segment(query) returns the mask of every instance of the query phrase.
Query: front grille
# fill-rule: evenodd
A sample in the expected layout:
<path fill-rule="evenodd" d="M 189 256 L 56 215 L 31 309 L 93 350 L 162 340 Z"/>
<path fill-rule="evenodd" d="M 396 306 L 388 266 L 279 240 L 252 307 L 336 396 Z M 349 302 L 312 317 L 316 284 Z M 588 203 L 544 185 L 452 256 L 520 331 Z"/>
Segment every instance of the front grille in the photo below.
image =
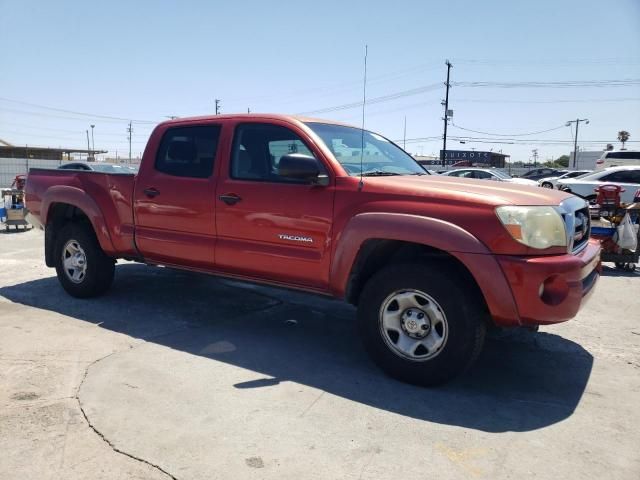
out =
<path fill-rule="evenodd" d="M 587 246 L 591 229 L 591 222 L 588 204 L 585 200 L 576 196 L 572 196 L 563 201 L 558 208 L 559 213 L 561 213 L 565 226 L 568 244 L 568 252 L 577 253 Z"/>
<path fill-rule="evenodd" d="M 591 223 L 589 209 L 586 207 L 575 212 L 574 219 L 573 232 L 568 232 L 573 235 L 573 252 L 580 250 L 588 241 L 590 234 Z"/>

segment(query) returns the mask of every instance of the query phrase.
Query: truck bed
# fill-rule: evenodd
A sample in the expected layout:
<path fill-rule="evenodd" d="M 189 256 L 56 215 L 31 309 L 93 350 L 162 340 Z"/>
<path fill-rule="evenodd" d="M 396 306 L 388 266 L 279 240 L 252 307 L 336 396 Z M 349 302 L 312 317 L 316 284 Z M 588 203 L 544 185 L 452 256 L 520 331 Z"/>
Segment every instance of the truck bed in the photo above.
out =
<path fill-rule="evenodd" d="M 106 173 L 89 171 L 31 168 L 29 173 L 25 190 L 30 212 L 30 220 L 38 226 L 45 225 L 53 208 L 68 200 L 69 204 L 76 205 L 81 202 L 93 225 L 101 244 L 107 253 L 119 256 L 137 255 L 133 238 L 134 228 L 132 200 L 136 174 L 130 173 Z M 102 225 L 96 225 L 98 213 L 102 216 Z M 91 212 L 96 212 L 96 217 L 92 216 Z"/>

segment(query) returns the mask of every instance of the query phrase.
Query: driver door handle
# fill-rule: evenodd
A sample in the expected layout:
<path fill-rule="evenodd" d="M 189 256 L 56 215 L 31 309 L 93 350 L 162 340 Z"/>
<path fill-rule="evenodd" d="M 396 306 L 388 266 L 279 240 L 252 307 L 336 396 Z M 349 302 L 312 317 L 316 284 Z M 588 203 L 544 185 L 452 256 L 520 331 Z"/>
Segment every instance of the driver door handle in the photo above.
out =
<path fill-rule="evenodd" d="M 160 191 L 153 187 L 148 188 L 144 189 L 143 193 L 149 198 L 153 198 L 160 194 Z"/>
<path fill-rule="evenodd" d="M 231 194 L 224 194 L 219 196 L 218 198 L 226 204 L 229 205 L 233 205 L 237 203 L 242 200 L 238 195 L 230 193 Z"/>

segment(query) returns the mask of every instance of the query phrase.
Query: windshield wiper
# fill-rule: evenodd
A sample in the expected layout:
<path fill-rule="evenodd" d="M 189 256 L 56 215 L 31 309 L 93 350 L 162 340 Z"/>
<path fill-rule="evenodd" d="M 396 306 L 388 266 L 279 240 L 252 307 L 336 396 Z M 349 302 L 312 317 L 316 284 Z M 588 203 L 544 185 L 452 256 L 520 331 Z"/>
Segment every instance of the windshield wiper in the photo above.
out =
<path fill-rule="evenodd" d="M 395 176 L 402 175 L 402 174 L 391 172 L 387 172 L 379 170 L 373 170 L 375 171 L 370 171 L 362 173 L 362 176 Z"/>

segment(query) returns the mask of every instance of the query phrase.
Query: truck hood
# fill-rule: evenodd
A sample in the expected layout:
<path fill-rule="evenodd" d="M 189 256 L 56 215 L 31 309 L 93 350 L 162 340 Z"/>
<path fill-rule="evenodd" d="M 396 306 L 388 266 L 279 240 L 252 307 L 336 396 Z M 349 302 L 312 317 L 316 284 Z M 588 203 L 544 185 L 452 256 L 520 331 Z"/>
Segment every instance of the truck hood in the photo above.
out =
<path fill-rule="evenodd" d="M 534 205 L 555 206 L 571 196 L 564 192 L 514 183 L 440 176 L 390 176 L 386 177 L 364 177 L 364 191 L 376 192 L 406 196 L 417 196 L 435 200 L 439 200 L 443 203 L 479 203 L 494 207 L 502 205 L 521 205 L 525 206 Z"/>

